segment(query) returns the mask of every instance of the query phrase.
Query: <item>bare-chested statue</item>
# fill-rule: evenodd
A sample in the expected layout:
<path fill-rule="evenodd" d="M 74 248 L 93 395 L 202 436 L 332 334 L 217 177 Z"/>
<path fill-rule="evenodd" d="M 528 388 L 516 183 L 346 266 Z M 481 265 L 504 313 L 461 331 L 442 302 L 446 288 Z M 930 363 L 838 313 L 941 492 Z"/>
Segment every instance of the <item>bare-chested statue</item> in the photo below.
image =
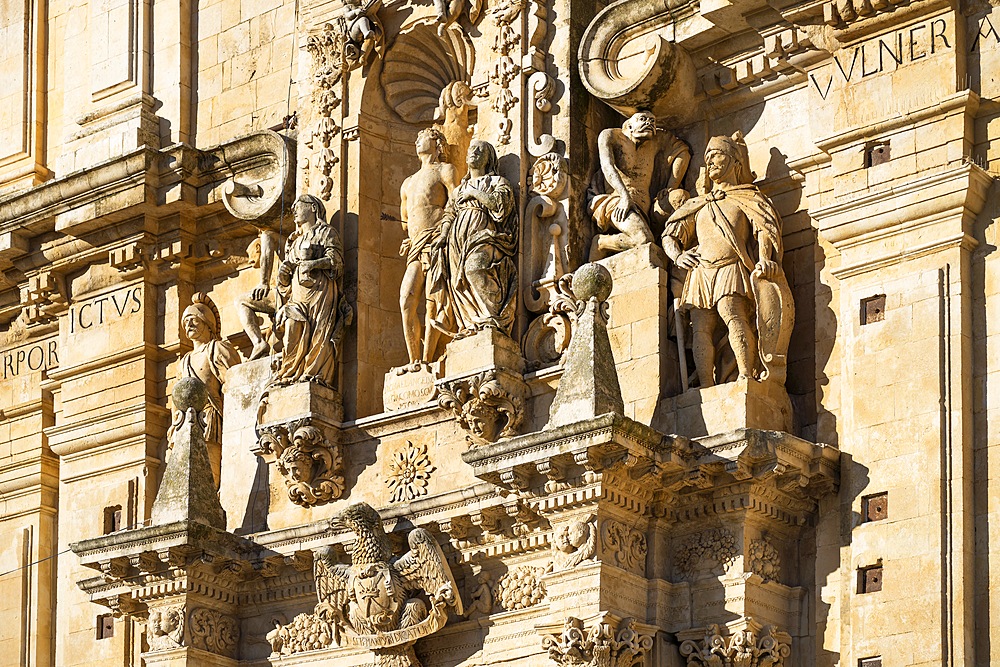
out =
<path fill-rule="evenodd" d="M 260 329 L 259 314 L 266 314 L 273 320 L 276 310 L 276 304 L 271 282 L 276 257 L 281 260 L 281 240 L 276 232 L 261 228 L 258 240 L 251 247 L 251 259 L 260 267 L 260 284 L 237 302 L 237 309 L 241 323 L 253 346 L 249 360 L 261 358 L 271 350 Z"/>
<path fill-rule="evenodd" d="M 663 248 L 678 267 L 687 271 L 679 301 L 682 310 L 689 310 L 693 329 L 692 350 L 701 387 L 708 387 L 727 378 L 717 378 L 715 332 L 720 316 L 728 331 L 728 340 L 734 354 L 739 377 L 763 380 L 770 377 L 784 383 L 785 357 L 794 317 L 791 293 L 781 266 L 782 244 L 780 216 L 768 198 L 753 183 L 746 144 L 738 131 L 733 137 L 717 136 L 709 141 L 705 155 L 708 176 L 712 183 L 711 191 L 687 201 L 668 219 L 663 238 Z"/>
<path fill-rule="evenodd" d="M 457 185 L 458 179 L 454 166 L 445 161 L 446 141 L 444 135 L 434 127 L 422 131 L 417 135 L 416 151 L 422 165 L 418 171 L 404 180 L 400 191 L 402 224 L 408 236 L 400 248 L 400 255 L 405 257 L 407 263 L 400 290 L 400 307 L 402 315 L 404 336 L 411 363 L 435 361 L 442 333 L 428 322 L 438 317 L 441 304 L 427 290 L 427 276 L 433 244 L 440 235 L 442 219 L 450 192 Z M 425 306 L 425 318 L 421 319 L 419 311 L 422 302 Z"/>
<path fill-rule="evenodd" d="M 691 157 L 690 150 L 685 143 L 669 132 L 656 129 L 656 118 L 649 111 L 639 111 L 625 121 L 622 127 L 605 129 L 599 134 L 598 143 L 601 169 L 594 175 L 588 190 L 588 208 L 599 230 L 592 242 L 590 254 L 591 261 L 653 241 L 650 221 L 660 227 L 669 214 L 687 200 L 689 194 L 680 188 Z"/>

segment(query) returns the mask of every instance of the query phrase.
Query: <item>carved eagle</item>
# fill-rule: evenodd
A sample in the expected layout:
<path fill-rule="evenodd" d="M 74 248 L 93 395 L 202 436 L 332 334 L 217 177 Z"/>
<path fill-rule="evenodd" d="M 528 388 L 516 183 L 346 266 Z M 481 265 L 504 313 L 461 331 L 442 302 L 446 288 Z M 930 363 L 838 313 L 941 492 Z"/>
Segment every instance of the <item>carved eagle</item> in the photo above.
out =
<path fill-rule="evenodd" d="M 413 529 L 408 536 L 409 552 L 398 558 L 393 559 L 391 545 L 378 512 L 365 503 L 357 503 L 348 507 L 330 523 L 351 529 L 357 538 L 350 565 L 337 564 L 330 546 L 318 550 L 314 562 L 314 574 L 318 600 L 317 613 L 331 620 L 337 627 L 337 644 L 393 646 L 411 642 L 442 627 L 447 617 L 447 606 L 453 607 L 458 614 L 463 614 L 463 605 L 451 572 L 440 546 L 429 532 L 420 528 Z"/>

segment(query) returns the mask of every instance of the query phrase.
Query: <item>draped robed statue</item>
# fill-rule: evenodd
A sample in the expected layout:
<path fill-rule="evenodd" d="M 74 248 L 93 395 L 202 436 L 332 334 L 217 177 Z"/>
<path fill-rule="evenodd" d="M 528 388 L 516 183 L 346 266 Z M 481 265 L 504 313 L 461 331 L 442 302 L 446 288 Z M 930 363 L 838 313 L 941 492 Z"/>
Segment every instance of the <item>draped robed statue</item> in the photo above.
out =
<path fill-rule="evenodd" d="M 474 140 L 470 145 L 467 157 L 468 172 L 453 192 L 442 221 L 441 235 L 435 246 L 437 251 L 431 269 L 431 292 L 449 307 L 431 324 L 448 334 L 457 337 L 466 336 L 487 328 L 494 328 L 510 335 L 516 314 L 518 217 L 514 190 L 509 181 L 498 173 L 498 158 L 495 148 L 486 141 Z M 446 320 L 445 313 L 450 313 L 454 321 L 454 331 Z"/>
<path fill-rule="evenodd" d="M 316 382 L 334 388 L 338 357 L 345 328 L 353 320 L 353 311 L 342 290 L 344 266 L 342 240 L 336 229 L 327 222 L 325 208 L 320 199 L 311 195 L 302 195 L 296 201 L 293 212 L 296 228 L 287 239 L 284 259 L 278 269 L 276 290 L 282 303 L 275 314 L 275 331 L 281 345 L 281 361 L 272 381 L 272 385 L 286 385 L 304 381 Z"/>

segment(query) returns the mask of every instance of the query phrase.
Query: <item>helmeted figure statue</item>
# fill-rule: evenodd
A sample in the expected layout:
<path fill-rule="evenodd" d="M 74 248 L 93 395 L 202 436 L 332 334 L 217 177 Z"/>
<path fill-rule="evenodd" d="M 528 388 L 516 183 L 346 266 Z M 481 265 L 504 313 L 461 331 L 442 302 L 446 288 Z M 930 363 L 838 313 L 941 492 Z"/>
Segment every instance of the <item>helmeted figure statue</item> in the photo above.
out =
<path fill-rule="evenodd" d="M 185 334 L 193 344 L 193 349 L 182 356 L 178 371 L 178 378 L 196 377 L 205 384 L 207 392 L 207 403 L 205 409 L 205 438 L 212 468 L 215 486 L 219 486 L 220 481 L 223 402 L 223 388 L 228 368 L 241 362 L 239 353 L 231 343 L 220 338 L 220 317 L 216 305 L 205 293 L 197 292 L 192 297 L 192 303 L 183 311 L 181 321 Z M 171 426 L 167 440 L 172 443 L 175 426 Z"/>
<path fill-rule="evenodd" d="M 441 316 L 432 323 L 447 333 L 461 337 L 492 326 L 510 335 L 516 313 L 518 220 L 515 194 L 510 182 L 498 173 L 498 157 L 495 149 L 489 142 L 474 140 L 470 145 L 467 158 L 468 173 L 454 190 L 443 220 L 441 240 L 436 244 L 437 253 L 431 270 L 433 293 L 451 308 L 458 331 L 451 331 Z"/>
<path fill-rule="evenodd" d="M 330 549 L 319 550 L 314 561 L 315 585 L 319 601 L 315 614 L 332 622 L 335 645 L 365 647 L 375 651 L 375 667 L 420 667 L 412 646 L 416 640 L 440 630 L 447 621 L 449 606 L 460 616 L 463 612 L 462 600 L 444 554 L 431 533 L 421 528 L 412 529 L 408 536 L 409 552 L 395 559 L 379 513 L 364 502 L 349 506 L 330 523 L 350 529 L 357 537 L 350 565 L 335 563 Z M 419 596 L 426 596 L 428 603 Z"/>
<path fill-rule="evenodd" d="M 590 261 L 595 261 L 613 253 L 624 251 L 652 241 L 651 222 L 661 225 L 669 213 L 686 201 L 689 195 L 681 187 L 691 156 L 690 150 L 686 144 L 669 132 L 656 129 L 656 118 L 649 111 L 639 111 L 625 121 L 621 128 L 607 128 L 597 137 L 601 168 L 594 174 L 587 192 L 588 209 L 598 229 L 591 246 Z"/>
<path fill-rule="evenodd" d="M 325 207 L 319 199 L 311 195 L 301 195 L 294 205 L 295 230 L 287 238 L 284 261 L 279 265 L 276 288 L 282 304 L 277 310 L 275 318 L 275 331 L 283 349 L 280 364 L 272 380 L 272 385 L 285 385 L 303 381 L 319 382 L 333 389 L 340 346 L 345 328 L 353 320 L 353 311 L 342 291 L 344 265 L 342 240 L 336 229 L 327 222 Z"/>
<path fill-rule="evenodd" d="M 687 273 L 679 299 L 680 309 L 689 311 L 693 330 L 692 349 L 701 387 L 707 387 L 716 384 L 716 350 L 714 334 L 720 316 L 728 331 L 728 340 L 734 354 L 739 376 L 762 380 L 770 378 L 783 383 L 785 378 L 785 357 L 794 317 L 791 293 L 781 265 L 783 251 L 780 216 L 769 199 L 754 185 L 746 145 L 740 132 L 731 137 L 717 136 L 709 141 L 705 154 L 707 173 L 712 185 L 708 192 L 686 202 L 668 219 L 663 238 L 663 246 L 668 256 Z"/>

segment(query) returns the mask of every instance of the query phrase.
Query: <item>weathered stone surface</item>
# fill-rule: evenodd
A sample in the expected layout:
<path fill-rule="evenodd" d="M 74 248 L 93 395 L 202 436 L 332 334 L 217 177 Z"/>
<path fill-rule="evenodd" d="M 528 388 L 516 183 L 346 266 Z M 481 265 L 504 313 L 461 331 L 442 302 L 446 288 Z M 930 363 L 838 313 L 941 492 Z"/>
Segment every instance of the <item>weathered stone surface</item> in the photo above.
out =
<path fill-rule="evenodd" d="M 988 2 L 706 1 L 435 0 L 427 2 L 208 0 L 196 3 L 0 2 L 0 620 L 0 655 L 36 667 L 155 667 L 406 662 L 455 666 L 839 665 L 1000 664 L 998 437 L 1000 272 L 996 250 L 1000 10 Z M 431 617 L 434 586 L 388 596 L 387 558 L 365 563 L 367 542 L 330 521 L 356 502 L 373 507 L 392 555 L 414 551 L 409 537 L 440 548 L 456 601 L 414 645 L 408 632 Z M 722 379 L 740 374 L 730 338 L 753 329 L 764 353 L 742 381 L 699 387 L 681 257 L 693 250 L 715 324 L 701 328 L 699 347 Z M 200 448 L 165 451 L 174 434 L 197 445 L 197 399 L 170 392 L 192 373 L 207 383 L 220 414 L 219 500 L 213 504 Z M 649 241 L 599 260 L 613 278 L 610 293 L 579 275 L 571 299 L 567 284 L 595 243 L 647 225 Z M 677 254 L 663 247 L 663 218 L 687 206 L 697 232 Z M 358 633 L 385 646 L 339 646 L 348 620 L 386 622 Z M 606 353 L 598 315 L 575 307 L 592 296 L 609 304 Z M 326 584 L 349 561 L 368 590 Z M 750 314 L 717 303 L 741 291 L 757 291 Z M 749 278 L 712 250 L 745 249 Z M 402 389 L 393 371 L 429 359 Z M 336 241 L 305 238 L 322 218 Z M 210 294 L 218 313 L 184 314 Z M 213 342 L 184 326 L 213 321 Z M 781 229 L 761 239 L 762 222 L 780 215 Z M 735 157 L 741 178 L 723 178 L 724 162 Z M 567 352 L 574 329 L 587 359 Z M 165 508 L 191 518 L 163 525 Z"/>
<path fill-rule="evenodd" d="M 224 530 L 226 526 L 225 514 L 219 501 L 218 491 L 215 486 L 204 435 L 205 427 L 202 411 L 207 403 L 207 394 L 204 384 L 196 378 L 190 377 L 179 380 L 175 386 L 173 397 L 176 407 L 173 447 L 152 506 L 151 519 L 154 524 L 165 524 L 187 521 L 201 522 L 216 529 Z"/>
<path fill-rule="evenodd" d="M 612 290 L 611 274 L 600 264 L 585 264 L 573 274 L 573 290 L 578 300 L 578 312 L 571 341 L 564 361 L 562 377 L 550 410 L 550 417 L 546 428 L 553 428 L 611 413 L 624 414 L 624 405 L 607 328 L 606 301 Z"/>

